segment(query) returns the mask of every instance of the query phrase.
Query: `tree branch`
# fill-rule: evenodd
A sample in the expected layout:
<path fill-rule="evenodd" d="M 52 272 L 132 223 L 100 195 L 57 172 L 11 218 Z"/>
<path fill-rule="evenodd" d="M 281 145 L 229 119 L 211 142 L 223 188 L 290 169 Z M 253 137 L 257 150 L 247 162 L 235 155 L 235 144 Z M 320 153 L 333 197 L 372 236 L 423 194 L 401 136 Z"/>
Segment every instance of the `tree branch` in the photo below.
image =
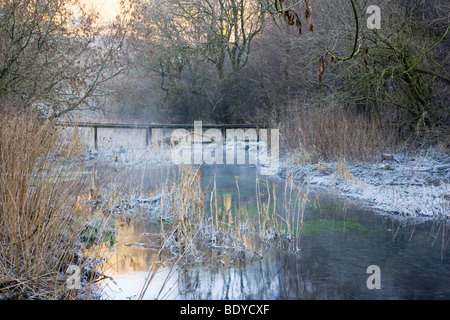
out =
<path fill-rule="evenodd" d="M 350 1 L 352 5 L 353 12 L 356 25 L 355 32 L 355 36 L 353 49 L 350 55 L 346 57 L 340 57 L 333 53 L 329 50 L 325 50 L 330 56 L 337 60 L 342 61 L 346 61 L 351 59 L 356 55 L 359 53 L 360 49 L 358 45 L 360 28 L 359 22 L 359 18 L 356 6 L 355 0 L 350 0 Z"/>

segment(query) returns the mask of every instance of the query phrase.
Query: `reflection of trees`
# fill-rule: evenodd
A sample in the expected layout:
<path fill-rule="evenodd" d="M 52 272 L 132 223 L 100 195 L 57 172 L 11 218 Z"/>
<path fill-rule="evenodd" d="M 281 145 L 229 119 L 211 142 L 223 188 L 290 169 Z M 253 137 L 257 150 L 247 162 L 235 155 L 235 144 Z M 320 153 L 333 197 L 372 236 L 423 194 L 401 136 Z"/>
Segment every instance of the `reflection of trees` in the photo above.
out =
<path fill-rule="evenodd" d="M 124 221 L 118 221 L 118 242 L 114 251 L 111 251 L 107 258 L 104 260 L 104 268 L 113 273 L 126 273 L 144 271 L 148 271 L 148 266 L 158 260 L 159 258 L 155 251 L 137 246 L 133 244 L 146 243 L 151 241 L 143 234 L 147 231 L 148 226 L 143 223 L 133 222 L 128 224 Z"/>
<path fill-rule="evenodd" d="M 441 262 L 445 261 L 445 253 L 449 250 L 447 250 L 450 240 L 449 230 L 450 226 L 449 222 L 445 220 L 412 220 L 394 217 L 389 217 L 384 220 L 385 225 L 389 226 L 388 230 L 392 243 L 406 243 L 414 242 L 427 244 L 429 249 L 438 248 Z M 418 249 L 415 246 L 413 250 Z"/>
<path fill-rule="evenodd" d="M 313 299 L 317 298 L 316 286 L 312 283 L 313 271 L 313 266 L 304 263 L 298 255 L 278 253 L 274 252 L 260 260 L 247 261 L 239 259 L 230 267 L 212 266 L 208 269 L 196 268 L 182 268 L 179 274 L 178 287 L 182 298 L 200 300 L 208 299 L 219 300 L 232 300 L 237 299 L 241 300 L 262 299 Z"/>
<path fill-rule="evenodd" d="M 433 242 L 432 243 L 432 247 L 435 243 L 437 239 L 439 244 L 440 241 L 441 248 L 440 253 L 441 251 L 441 261 L 444 261 L 445 255 L 445 251 L 446 253 L 450 240 L 450 229 L 450 225 L 447 221 L 443 221 L 439 223 L 433 222 L 430 232 L 429 241 Z"/>
<path fill-rule="evenodd" d="M 423 222 L 402 220 L 392 217 L 372 215 L 368 216 L 379 230 L 371 234 L 357 235 L 333 233 L 326 241 L 316 239 L 307 244 L 302 242 L 304 250 L 299 254 L 285 252 L 279 247 L 265 252 L 265 256 L 260 259 L 237 259 L 227 267 L 214 262 L 219 260 L 217 255 L 210 259 L 211 265 L 207 268 L 196 268 L 186 267 L 179 275 L 179 294 L 185 299 L 241 300 L 262 299 L 300 300 L 319 299 L 363 298 L 376 299 L 385 297 L 399 299 L 442 298 L 448 290 L 450 276 L 446 267 L 448 263 L 449 223 L 442 221 Z M 370 261 L 380 261 L 382 273 L 382 290 L 374 292 L 365 287 L 366 269 Z M 337 242 L 339 238 L 344 245 L 340 248 Z M 334 246 L 328 245 L 334 242 Z"/>

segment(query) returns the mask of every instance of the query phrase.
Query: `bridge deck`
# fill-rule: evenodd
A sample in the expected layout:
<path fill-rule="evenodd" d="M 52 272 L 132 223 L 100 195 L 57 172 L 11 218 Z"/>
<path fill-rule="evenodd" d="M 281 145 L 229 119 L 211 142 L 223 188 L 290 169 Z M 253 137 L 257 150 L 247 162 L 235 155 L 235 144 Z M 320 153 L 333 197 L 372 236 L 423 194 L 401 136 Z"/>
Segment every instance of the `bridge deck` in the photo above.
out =
<path fill-rule="evenodd" d="M 56 124 L 59 126 L 70 127 L 76 127 L 93 128 L 94 132 L 94 145 L 97 150 L 98 148 L 98 128 L 113 129 L 145 129 L 146 139 L 146 146 L 149 146 L 151 140 L 152 134 L 152 129 L 163 129 L 163 133 L 165 129 L 194 129 L 195 125 L 194 123 L 190 124 L 152 124 L 134 123 L 136 124 L 128 123 L 108 123 L 86 122 L 57 122 Z M 240 128 L 245 129 L 249 129 L 253 128 L 255 129 L 266 128 L 266 125 L 260 124 L 201 124 L 202 128 L 210 129 L 215 128 L 220 129 L 225 136 L 226 129 L 236 129 Z"/>

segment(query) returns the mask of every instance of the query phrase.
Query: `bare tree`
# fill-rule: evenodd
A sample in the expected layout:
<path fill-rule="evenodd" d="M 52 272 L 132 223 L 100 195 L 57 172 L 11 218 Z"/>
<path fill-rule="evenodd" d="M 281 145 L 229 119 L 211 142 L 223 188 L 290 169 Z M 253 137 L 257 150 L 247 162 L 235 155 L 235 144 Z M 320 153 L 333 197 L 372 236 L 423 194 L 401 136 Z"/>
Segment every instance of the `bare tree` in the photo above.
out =
<path fill-rule="evenodd" d="M 206 0 L 196 1 L 167 0 L 156 3 L 146 1 L 141 7 L 142 18 L 139 25 L 148 24 L 152 26 L 152 33 L 150 39 L 153 48 L 151 58 L 140 57 L 140 61 L 148 61 L 149 71 L 159 73 L 161 81 L 161 88 L 166 91 L 168 99 L 178 99 L 183 96 L 196 100 L 201 99 L 208 104 L 211 117 L 219 121 L 231 121 L 241 105 L 239 98 L 242 87 L 240 81 L 241 70 L 247 65 L 250 57 L 252 44 L 256 36 L 262 32 L 265 19 L 266 8 L 257 0 Z M 215 74 L 211 74 L 210 70 L 215 70 Z M 198 80 L 200 75 L 203 81 Z M 195 82 L 201 82 L 198 86 Z"/>
<path fill-rule="evenodd" d="M 87 8 L 75 0 L 4 0 L 0 4 L 0 97 L 19 99 L 36 107 L 49 117 L 59 117 L 73 110 L 99 108 L 96 100 L 101 94 L 101 86 L 122 71 L 124 67 L 121 58 L 121 49 L 125 33 L 122 27 L 117 24 L 102 28 L 97 24 L 98 14 Z"/>
<path fill-rule="evenodd" d="M 316 92 L 311 102 L 318 105 L 320 92 L 324 92 L 337 106 L 354 107 L 370 116 L 404 127 L 418 135 L 423 131 L 448 125 L 449 118 L 448 97 L 449 84 L 448 65 L 449 3 L 444 1 L 429 2 L 422 0 L 407 1 L 399 0 L 387 2 L 380 1 L 350 0 L 333 2 L 274 0 L 273 12 L 283 17 L 286 25 L 292 28 L 302 30 L 302 22 L 314 19 L 314 34 L 290 37 L 279 46 L 281 50 L 272 52 L 271 61 L 275 57 L 286 60 L 289 67 L 279 79 L 286 79 L 284 88 L 279 82 L 269 79 L 264 82 L 277 86 L 278 92 L 287 93 L 285 89 L 296 85 L 304 89 L 297 93 L 289 92 L 290 99 L 306 98 L 307 93 Z M 373 4 L 380 5 L 382 14 L 382 26 L 380 30 L 366 28 L 366 9 Z M 310 70 L 311 61 L 316 62 L 316 80 L 318 75 L 320 86 L 309 84 L 295 74 L 311 75 Z M 271 103 L 276 100 L 276 92 L 272 94 Z M 275 91 L 265 84 L 266 92 Z M 298 13 L 305 9 L 305 16 Z M 283 99 L 279 99 L 281 104 L 286 103 Z M 292 52 L 299 53 L 292 57 Z M 264 59 L 263 52 L 259 58 Z"/>

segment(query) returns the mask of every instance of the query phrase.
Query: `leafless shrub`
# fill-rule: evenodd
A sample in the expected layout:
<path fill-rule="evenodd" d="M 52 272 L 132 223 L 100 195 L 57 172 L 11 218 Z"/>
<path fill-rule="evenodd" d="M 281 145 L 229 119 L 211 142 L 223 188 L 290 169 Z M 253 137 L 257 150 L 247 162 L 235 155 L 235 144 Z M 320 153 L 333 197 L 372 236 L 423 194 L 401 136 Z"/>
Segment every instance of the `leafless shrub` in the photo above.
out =
<path fill-rule="evenodd" d="M 355 112 L 336 108 L 331 109 L 325 108 L 303 108 L 292 102 L 290 105 L 282 110 L 281 123 L 282 144 L 287 148 L 296 149 L 300 149 L 311 156 L 309 160 L 327 159 L 335 160 L 341 158 L 357 160 L 372 161 L 377 159 L 390 145 L 393 135 L 393 129 Z"/>

